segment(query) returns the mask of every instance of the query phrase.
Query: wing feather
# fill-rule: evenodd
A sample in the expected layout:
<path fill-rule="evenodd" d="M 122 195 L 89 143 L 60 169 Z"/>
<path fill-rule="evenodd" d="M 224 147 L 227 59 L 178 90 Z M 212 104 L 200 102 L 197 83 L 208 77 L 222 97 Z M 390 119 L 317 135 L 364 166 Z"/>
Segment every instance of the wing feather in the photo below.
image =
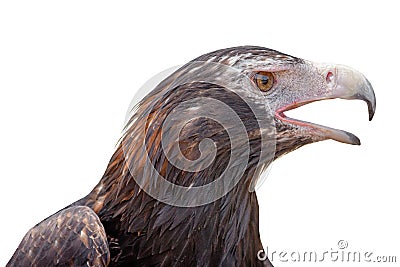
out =
<path fill-rule="evenodd" d="M 7 267 L 16 266 L 107 266 L 110 260 L 110 254 L 106 234 L 104 228 L 95 212 L 87 206 L 73 206 L 60 211 L 41 222 L 31 229 L 25 236 L 7 265 Z"/>

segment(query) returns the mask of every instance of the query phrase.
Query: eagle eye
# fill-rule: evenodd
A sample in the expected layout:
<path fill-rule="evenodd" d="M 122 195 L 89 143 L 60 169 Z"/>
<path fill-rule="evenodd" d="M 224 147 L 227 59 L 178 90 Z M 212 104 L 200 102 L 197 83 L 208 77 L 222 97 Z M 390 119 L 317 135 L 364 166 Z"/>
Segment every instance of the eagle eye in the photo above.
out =
<path fill-rule="evenodd" d="M 270 72 L 262 71 L 256 72 L 253 78 L 254 82 L 261 91 L 266 92 L 271 89 L 274 83 L 274 75 Z"/>

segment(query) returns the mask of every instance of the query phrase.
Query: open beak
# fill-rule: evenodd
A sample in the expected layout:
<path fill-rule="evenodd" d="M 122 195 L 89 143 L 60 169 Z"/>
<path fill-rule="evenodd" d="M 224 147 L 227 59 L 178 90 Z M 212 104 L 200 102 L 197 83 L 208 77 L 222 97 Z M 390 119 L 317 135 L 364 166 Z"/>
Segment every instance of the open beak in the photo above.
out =
<path fill-rule="evenodd" d="M 359 145 L 361 141 L 354 134 L 344 131 L 324 126 L 287 117 L 284 112 L 301 106 L 313 102 L 321 100 L 338 98 L 343 99 L 357 99 L 365 101 L 368 106 L 369 120 L 372 120 L 376 107 L 376 98 L 372 86 L 363 74 L 349 67 L 341 65 L 332 65 L 320 64 L 316 65 L 314 62 L 318 72 L 325 78 L 326 82 L 324 88 L 320 88 L 319 92 L 314 92 L 314 96 L 303 101 L 299 101 L 279 109 L 276 113 L 277 118 L 284 122 L 308 129 L 319 140 L 332 139 L 341 142 L 350 144 Z"/>

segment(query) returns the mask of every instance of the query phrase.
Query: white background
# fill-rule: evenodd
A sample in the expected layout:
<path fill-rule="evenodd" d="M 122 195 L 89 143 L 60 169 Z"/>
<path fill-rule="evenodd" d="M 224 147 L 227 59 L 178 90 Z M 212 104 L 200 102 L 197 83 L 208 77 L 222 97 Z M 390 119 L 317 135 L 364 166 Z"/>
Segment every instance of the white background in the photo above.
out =
<path fill-rule="evenodd" d="M 334 100 L 314 103 L 287 114 L 295 117 L 350 131 L 361 137 L 362 146 L 354 146 L 328 141 L 306 146 L 275 162 L 267 179 L 258 192 L 261 210 L 260 229 L 264 246 L 277 251 L 323 251 L 337 248 L 337 242 L 342 239 L 349 242 L 349 251 L 371 251 L 378 255 L 396 255 L 399 263 L 400 220 L 399 216 L 398 127 L 399 97 L 399 16 L 396 1 L 374 1 L 373 5 L 365 1 L 225 1 L 158 1 L 113 1 L 1 1 L 0 6 L 0 114 L 1 121 L 0 142 L 1 178 L 0 197 L 0 266 L 5 265 L 27 230 L 41 220 L 88 193 L 101 177 L 117 143 L 124 121 L 125 113 L 136 90 L 152 76 L 170 67 L 182 64 L 200 55 L 217 49 L 246 44 L 265 46 L 308 60 L 346 64 L 364 73 L 374 86 L 377 98 L 377 111 L 373 122 L 368 122 L 366 105 L 359 101 Z M 314 266 L 384 266 L 380 264 L 333 264 L 328 261 Z M 282 263 L 276 260 L 275 266 L 311 266 L 307 264 Z"/>

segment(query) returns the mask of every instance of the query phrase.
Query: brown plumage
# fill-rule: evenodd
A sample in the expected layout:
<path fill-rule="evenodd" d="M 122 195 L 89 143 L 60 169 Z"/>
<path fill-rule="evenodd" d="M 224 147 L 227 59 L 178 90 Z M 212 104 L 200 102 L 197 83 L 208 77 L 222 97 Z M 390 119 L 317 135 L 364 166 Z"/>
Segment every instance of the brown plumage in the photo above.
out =
<path fill-rule="evenodd" d="M 352 134 L 326 127 L 285 117 L 283 111 L 314 101 L 329 98 L 363 99 L 369 104 L 371 118 L 375 109 L 375 99 L 369 83 L 362 75 L 348 68 L 328 65 L 321 66 L 265 48 L 244 46 L 220 50 L 202 56 L 182 67 L 164 80 L 138 104 L 113 155 L 101 180 L 88 195 L 33 227 L 24 238 L 7 266 L 43 266 L 47 265 L 78 266 L 272 266 L 268 260 L 260 262 L 256 253 L 263 248 L 259 234 L 257 196 L 252 189 L 260 174 L 272 160 L 303 145 L 327 139 L 356 144 L 360 141 Z M 231 177 L 238 176 L 238 180 L 224 182 L 232 184 L 227 192 L 200 205 L 198 201 L 204 195 L 194 195 L 174 206 L 170 201 L 183 197 L 168 187 L 159 187 L 155 181 L 155 171 L 169 182 L 189 189 L 206 185 L 218 180 L 228 167 Z M 239 138 L 237 121 L 228 119 L 222 127 L 217 120 L 195 115 L 204 108 L 199 99 L 214 99 L 231 108 L 238 116 L 246 132 L 246 140 Z M 184 158 L 194 161 L 213 152 L 209 149 L 200 149 L 204 139 L 212 140 L 215 146 L 213 161 L 203 169 L 199 165 L 187 166 L 190 170 L 172 165 L 171 160 L 184 161 L 174 152 L 173 147 L 178 147 Z M 276 80 L 270 90 L 261 93 L 254 84 L 250 89 L 242 84 L 246 81 L 254 82 L 254 73 L 262 70 L 272 73 Z M 342 71 L 353 71 L 354 77 L 363 81 L 359 88 L 345 88 L 349 83 L 348 78 L 339 76 Z M 188 119 L 182 128 L 178 128 L 179 120 L 167 127 L 165 122 L 169 116 Z M 172 139 L 163 147 L 163 134 L 179 130 L 178 139 Z M 221 117 L 228 116 L 210 102 L 213 115 Z M 218 66 L 227 66 L 237 72 L 237 76 L 227 75 L 225 69 Z M 328 79 L 333 72 L 338 75 L 333 88 Z M 183 111 L 176 111 L 181 103 L 192 103 Z M 225 79 L 229 79 L 234 88 L 223 87 Z M 146 170 L 149 162 L 154 168 L 153 172 Z M 243 163 L 245 167 L 242 172 L 236 167 Z M 254 115 L 260 111 L 264 116 L 258 118 Z M 262 113 L 267 103 L 270 111 Z M 210 82 L 209 76 L 214 77 L 216 82 Z"/>
<path fill-rule="evenodd" d="M 17 251 L 8 265 L 23 266 L 54 266 L 58 265 L 75 266 L 85 266 L 88 260 L 92 266 L 107 266 L 110 260 L 109 250 L 107 244 L 107 237 L 103 226 L 99 220 L 98 216 L 88 207 L 80 206 L 73 206 L 65 209 L 51 216 L 31 229 L 24 237 Z"/>

